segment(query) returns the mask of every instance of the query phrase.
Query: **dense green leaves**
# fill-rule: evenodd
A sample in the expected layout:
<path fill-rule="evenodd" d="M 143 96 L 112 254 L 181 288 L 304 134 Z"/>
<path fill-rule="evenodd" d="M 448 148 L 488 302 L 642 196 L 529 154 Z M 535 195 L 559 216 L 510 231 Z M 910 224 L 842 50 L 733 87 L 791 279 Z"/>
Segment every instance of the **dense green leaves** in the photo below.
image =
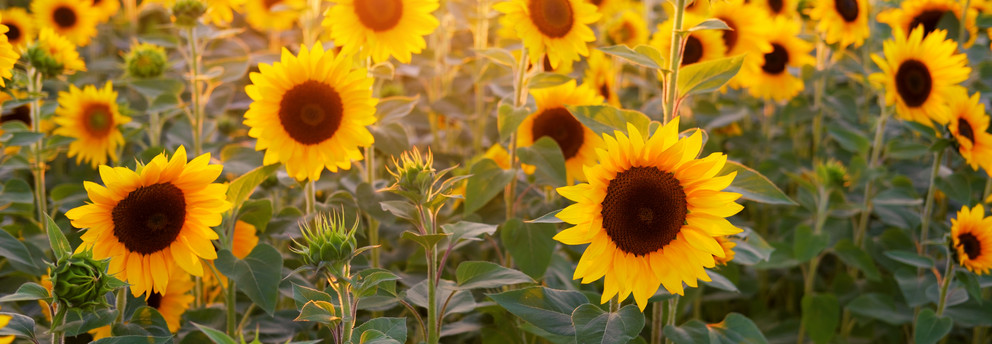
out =
<path fill-rule="evenodd" d="M 802 307 L 802 315 L 801 320 L 809 332 L 809 337 L 816 343 L 828 343 L 833 337 L 840 322 L 840 306 L 837 297 L 831 294 L 808 294 L 803 296 L 801 303 Z"/>
<path fill-rule="evenodd" d="M 640 66 L 655 69 L 661 69 L 664 64 L 664 59 L 659 51 L 652 47 L 645 45 L 640 45 L 632 49 L 625 45 L 615 45 L 598 49 L 609 55 L 615 56 Z"/>
<path fill-rule="evenodd" d="M 236 258 L 229 250 L 220 250 L 215 264 L 218 270 L 226 276 L 233 279 L 239 290 L 243 292 L 262 309 L 271 314 L 275 311 L 276 302 L 283 261 L 281 254 L 273 247 L 264 243 L 259 243 L 243 260 Z"/>
<path fill-rule="evenodd" d="M 737 172 L 735 179 L 725 191 L 741 193 L 743 198 L 761 203 L 791 205 L 797 205 L 794 201 L 786 195 L 773 183 L 769 179 L 753 169 L 736 162 L 728 160 L 722 171 L 717 175 L 723 175 L 733 172 Z"/>
<path fill-rule="evenodd" d="M 619 309 L 616 313 L 606 311 L 595 305 L 587 303 L 576 308 L 572 314 L 572 321 L 575 328 L 575 339 L 577 344 L 625 344 L 637 337 L 644 326 L 645 322 L 644 314 L 634 305 L 628 305 Z"/>
<path fill-rule="evenodd" d="M 606 134 L 611 136 L 615 136 L 615 130 L 627 134 L 628 125 L 633 125 L 642 135 L 646 136 L 651 121 L 645 114 L 632 110 L 618 109 L 614 107 L 606 105 L 594 105 L 590 106 L 567 106 L 570 112 L 584 125 L 598 135 Z"/>
<path fill-rule="evenodd" d="M 921 344 L 932 344 L 936 343 L 950 332 L 953 326 L 953 320 L 946 316 L 939 316 L 931 309 L 922 309 L 916 317 L 916 325 L 914 328 L 914 338 L 916 343 Z"/>
<path fill-rule="evenodd" d="M 541 223 L 525 223 L 517 219 L 512 219 L 501 226 L 500 231 L 500 238 L 506 246 L 517 265 L 519 269 L 529 276 L 538 279 L 542 278 L 550 263 L 552 254 L 556 243 L 553 238 L 556 231 L 553 224 Z"/>
<path fill-rule="evenodd" d="M 573 336 L 576 332 L 572 322 L 572 315 L 576 308 L 589 302 L 581 292 L 549 289 L 544 287 L 531 287 L 489 295 L 495 302 L 511 313 L 525 320 L 550 333 L 563 336 Z"/>
<path fill-rule="evenodd" d="M 690 95 L 711 92 L 723 87 L 727 82 L 737 74 L 744 62 L 744 55 L 729 57 L 694 63 L 680 69 L 677 82 L 678 91 L 681 98 Z M 714 24 L 711 21 L 706 23 Z"/>
<path fill-rule="evenodd" d="M 669 325 L 664 328 L 665 337 L 677 344 L 689 344 L 704 343 L 715 344 L 748 343 L 760 344 L 769 342 L 757 327 L 752 320 L 738 313 L 729 313 L 722 322 L 708 325 L 698 320 L 691 320 L 677 327 Z"/>
<path fill-rule="evenodd" d="M 470 214 L 478 210 L 500 193 L 514 176 L 514 172 L 504 170 L 491 160 L 485 159 L 473 165 L 471 169 L 471 176 L 466 183 L 465 202 L 463 208 L 465 214 Z"/>
<path fill-rule="evenodd" d="M 533 145 L 522 147 L 518 149 L 518 155 L 522 163 L 535 166 L 535 175 L 539 183 L 557 187 L 566 185 L 566 178 L 565 159 L 558 144 L 551 137 L 545 136 L 536 141 Z"/>
<path fill-rule="evenodd" d="M 503 286 L 524 283 L 534 283 L 532 279 L 522 272 L 504 267 L 494 263 L 482 261 L 467 261 L 459 264 L 456 273 L 458 286 L 465 289 L 482 288 L 498 288 Z"/>

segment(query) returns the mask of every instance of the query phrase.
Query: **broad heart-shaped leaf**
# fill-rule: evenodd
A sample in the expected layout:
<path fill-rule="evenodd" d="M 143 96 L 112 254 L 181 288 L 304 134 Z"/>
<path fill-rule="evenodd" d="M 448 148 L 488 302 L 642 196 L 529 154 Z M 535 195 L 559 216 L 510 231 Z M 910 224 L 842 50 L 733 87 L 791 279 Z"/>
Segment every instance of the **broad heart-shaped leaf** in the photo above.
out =
<path fill-rule="evenodd" d="M 42 262 L 35 262 L 30 252 L 23 242 L 14 237 L 5 230 L 0 229 L 0 257 L 6 258 L 14 269 L 33 275 L 40 275 L 45 272 L 38 264 Z"/>
<path fill-rule="evenodd" d="M 745 240 L 736 241 L 738 245 L 733 248 L 735 255 L 733 262 L 744 265 L 754 265 L 769 260 L 775 248 L 768 244 L 758 233 L 747 227 L 741 227 L 744 231 Z"/>
<path fill-rule="evenodd" d="M 728 160 L 723 169 L 718 175 L 724 175 L 731 172 L 736 171 L 737 175 L 729 187 L 723 191 L 741 193 L 743 198 L 761 203 L 791 205 L 798 205 L 786 195 L 766 177 L 755 170 L 736 162 Z"/>
<path fill-rule="evenodd" d="M 6 326 L 0 328 L 0 336 L 5 336 L 10 335 L 32 339 L 36 342 L 38 342 L 35 333 L 35 322 L 33 318 L 17 313 L 0 313 L 0 315 L 9 316 L 10 319 Z"/>
<path fill-rule="evenodd" d="M 528 107 L 516 108 L 510 103 L 501 101 L 497 109 L 497 125 L 500 141 L 507 141 L 527 116 L 531 114 L 531 110 Z"/>
<path fill-rule="evenodd" d="M 671 339 L 674 343 L 681 344 L 709 343 L 713 344 L 732 343 L 743 343 L 768 344 L 767 340 L 754 323 L 747 317 L 737 313 L 730 313 L 721 322 L 708 325 L 698 320 L 691 320 L 677 327 L 670 325 L 666 326 L 663 331 L 666 338 Z"/>
<path fill-rule="evenodd" d="M 497 225 L 466 221 L 460 221 L 453 224 L 445 224 L 441 226 L 443 231 L 452 235 L 448 239 L 456 245 L 459 240 L 474 241 L 483 240 L 477 237 L 487 234 L 490 235 L 494 234 L 497 229 Z"/>
<path fill-rule="evenodd" d="M 359 297 L 363 297 L 376 294 L 376 289 L 383 288 L 391 294 L 395 294 L 395 282 L 401 278 L 391 271 L 384 269 L 370 268 L 360 271 L 355 278 L 353 284 L 355 292 Z"/>
<path fill-rule="evenodd" d="M 566 185 L 566 175 L 565 160 L 560 147 L 554 139 L 548 136 L 543 136 L 532 145 L 525 147 L 521 147 L 517 149 L 518 155 L 522 163 L 536 166 L 535 173 L 538 182 L 547 185 L 557 187 Z"/>
<path fill-rule="evenodd" d="M 692 94 L 697 94 L 711 92 L 720 89 L 724 85 L 738 73 L 744 61 L 744 55 L 738 55 L 738 56 L 723 58 L 695 63 L 681 68 L 679 72 L 677 83 L 677 87 L 680 97 L 684 97 Z"/>
<path fill-rule="evenodd" d="M 402 342 L 392 338 L 378 330 L 370 329 L 360 333 L 358 344 L 402 344 Z M 356 343 L 353 340 L 352 343 Z"/>
<path fill-rule="evenodd" d="M 40 300 L 44 300 L 47 302 L 51 303 L 51 297 L 49 294 L 48 290 L 39 284 L 32 282 L 26 282 L 19 287 L 15 293 L 7 295 L 1 298 L 0 299 L 0 303 L 5 302 Z M 1 229 L 0 232 L 4 232 Z"/>
<path fill-rule="evenodd" d="M 557 73 L 540 73 L 531 78 L 528 84 L 528 88 L 533 90 L 534 89 L 548 88 L 560 85 L 572 80 L 573 79 L 565 75 Z"/>
<path fill-rule="evenodd" d="M 715 288 L 726 291 L 738 293 L 740 292 L 738 288 L 728 279 L 722 275 L 714 271 L 706 269 L 705 271 L 711 280 L 710 282 L 700 281 L 702 283 Z"/>
<path fill-rule="evenodd" d="M 529 322 L 539 328 L 550 333 L 563 336 L 574 336 L 576 332 L 572 322 L 572 313 L 580 306 L 588 303 L 588 298 L 580 292 L 550 289 L 545 287 L 532 287 L 487 295 L 498 304 L 511 313 Z"/>
<path fill-rule="evenodd" d="M 205 334 L 213 343 L 218 344 L 238 344 L 235 340 L 223 332 L 216 330 L 212 328 L 195 323 L 192 324 Z"/>
<path fill-rule="evenodd" d="M 563 209 L 559 209 L 550 212 L 535 219 L 524 222 L 528 223 L 563 223 L 563 221 L 555 216 Z"/>
<path fill-rule="evenodd" d="M 598 135 L 606 134 L 611 136 L 615 136 L 615 130 L 627 134 L 627 125 L 632 123 L 643 136 L 647 137 L 647 135 L 651 121 L 649 117 L 644 114 L 637 111 L 620 109 L 607 105 L 594 105 L 590 106 L 566 106 L 567 109 L 584 125 Z"/>
<path fill-rule="evenodd" d="M 834 294 L 807 294 L 801 299 L 802 315 L 801 320 L 809 331 L 809 336 L 816 344 L 826 343 L 833 337 L 840 321 L 840 307 L 839 302 Z"/>
<path fill-rule="evenodd" d="M 857 247 L 848 239 L 842 239 L 836 243 L 832 252 L 846 264 L 854 267 L 863 272 L 868 280 L 877 282 L 881 280 L 881 275 L 875 264 L 873 259 L 863 250 Z"/>
<path fill-rule="evenodd" d="M 298 317 L 294 321 L 310 321 L 328 325 L 340 319 L 337 315 L 336 317 L 337 311 L 335 305 L 325 301 L 308 301 L 301 309 Z"/>
<path fill-rule="evenodd" d="M 393 96 L 381 99 L 376 106 L 376 115 L 378 125 L 383 125 L 395 122 L 408 115 L 414 109 L 417 104 L 419 99 L 419 95 L 412 97 Z"/>
<path fill-rule="evenodd" d="M 66 315 L 65 322 L 60 328 L 65 332 L 66 336 L 74 336 L 88 331 L 97 328 L 108 325 L 117 317 L 118 311 L 115 309 L 109 309 L 105 308 L 96 310 L 91 312 L 85 312 L 70 309 Z"/>
<path fill-rule="evenodd" d="M 240 206 L 251 194 L 258 185 L 279 168 L 279 164 L 258 167 L 239 177 L 232 181 L 227 192 L 227 199 L 232 205 L 236 211 Z"/>
<path fill-rule="evenodd" d="M 378 317 L 370 320 L 355 328 L 353 333 L 359 337 L 368 330 L 374 330 L 379 332 L 390 338 L 402 343 L 406 343 L 407 333 L 406 318 L 382 317 Z"/>
<path fill-rule="evenodd" d="M 801 262 L 805 262 L 811 259 L 828 247 L 830 243 L 827 235 L 822 233 L 818 234 L 813 233 L 813 230 L 808 226 L 802 225 L 797 227 L 794 234 L 793 251 L 794 258 Z"/>
<path fill-rule="evenodd" d="M 541 279 L 550 264 L 552 254 L 556 245 L 553 237 L 556 232 L 555 225 L 543 223 L 524 223 L 517 219 L 512 219 L 503 224 L 500 230 L 500 238 L 509 251 L 518 268 L 526 274 L 536 279 Z"/>
<path fill-rule="evenodd" d="M 468 178 L 466 183 L 465 200 L 463 206 L 463 213 L 466 215 L 472 214 L 502 192 L 504 188 L 515 176 L 514 172 L 501 169 L 494 161 L 487 159 L 483 159 L 473 165 L 470 172 L 472 176 Z"/>
<path fill-rule="evenodd" d="M 931 344 L 936 343 L 947 335 L 952 330 L 953 324 L 953 320 L 947 316 L 939 316 L 932 310 L 927 308 L 920 311 L 916 319 L 916 324 L 914 332 L 914 339 L 917 344 Z"/>
<path fill-rule="evenodd" d="M 607 312 L 597 306 L 587 302 L 575 309 L 572 314 L 572 320 L 575 330 L 576 344 L 625 344 L 638 336 L 645 323 L 645 318 L 642 312 L 636 306 L 631 304 L 621 308 L 617 313 Z"/>
<path fill-rule="evenodd" d="M 400 237 L 407 240 L 411 240 L 422 246 L 425 250 L 433 248 L 441 241 L 450 236 L 451 235 L 447 233 L 433 234 L 421 234 L 409 231 L 404 231 Z"/>
<path fill-rule="evenodd" d="M 897 250 L 892 250 L 890 251 L 885 251 L 884 255 L 892 259 L 905 264 L 919 268 L 930 268 L 934 266 L 934 262 L 932 258 L 921 256 L 913 252 Z"/>
<path fill-rule="evenodd" d="M 114 325 L 113 330 L 113 334 L 117 336 L 150 336 L 171 338 L 172 334 L 169 329 L 165 319 L 157 309 L 142 305 L 133 311 L 130 321 Z"/>
<path fill-rule="evenodd" d="M 459 287 L 463 289 L 484 288 L 498 288 L 503 286 L 524 283 L 534 283 L 535 281 L 525 274 L 517 270 L 507 268 L 491 262 L 481 261 L 467 261 L 459 264 L 456 271 L 456 279 Z"/>
<path fill-rule="evenodd" d="M 336 302 L 336 298 L 325 292 L 304 286 L 298 285 L 294 283 L 293 286 L 293 298 L 298 309 L 302 309 L 303 306 L 310 301 Z"/>
<path fill-rule="evenodd" d="M 47 225 L 47 232 L 53 253 L 57 262 L 68 258 L 72 255 L 73 251 L 71 246 L 61 229 L 48 214 L 45 214 Z"/>
<path fill-rule="evenodd" d="M 223 249 L 218 252 L 218 257 L 215 263 L 218 270 L 226 276 L 233 279 L 239 289 L 247 295 L 255 303 L 270 315 L 274 314 L 276 302 L 278 295 L 278 287 L 282 277 L 280 273 L 283 265 L 283 259 L 280 253 L 273 247 L 265 243 L 260 243 L 242 260 L 236 258 L 229 250 Z"/>
<path fill-rule="evenodd" d="M 634 64 L 653 69 L 662 69 L 663 60 L 658 60 L 661 58 L 660 53 L 656 56 L 648 51 L 642 49 L 645 53 L 637 51 L 625 45 L 615 45 L 613 46 L 598 48 L 598 49 L 609 55 L 616 56 Z"/>

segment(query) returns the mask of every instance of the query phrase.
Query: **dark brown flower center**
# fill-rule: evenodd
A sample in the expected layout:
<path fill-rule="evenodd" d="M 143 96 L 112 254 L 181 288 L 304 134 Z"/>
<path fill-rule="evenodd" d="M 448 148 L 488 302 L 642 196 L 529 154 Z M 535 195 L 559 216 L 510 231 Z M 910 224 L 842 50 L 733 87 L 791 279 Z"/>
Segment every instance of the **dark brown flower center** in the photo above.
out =
<path fill-rule="evenodd" d="M 270 10 L 277 5 L 283 2 L 281 1 L 283 0 L 263 0 L 263 5 L 264 5 L 266 9 Z"/>
<path fill-rule="evenodd" d="M 535 142 L 542 137 L 547 136 L 555 140 L 559 146 L 566 161 L 576 155 L 584 142 L 584 127 L 567 109 L 560 107 L 545 110 L 537 115 L 533 123 L 532 132 L 532 137 Z"/>
<path fill-rule="evenodd" d="M 76 24 L 77 20 L 77 15 L 73 9 L 68 7 L 63 6 L 57 8 L 53 13 L 53 19 L 56 24 L 61 28 L 71 28 Z"/>
<path fill-rule="evenodd" d="M 7 33 L 6 34 L 10 42 L 17 42 L 21 36 L 21 29 L 16 25 L 12 23 L 3 23 L 3 25 L 6 25 L 9 29 Z"/>
<path fill-rule="evenodd" d="M 738 38 L 737 28 L 734 22 L 730 18 L 724 17 L 717 18 L 724 21 L 731 30 L 722 30 L 722 37 L 726 47 L 728 53 L 730 53 L 736 45 Z"/>
<path fill-rule="evenodd" d="M 924 32 L 924 36 L 925 36 L 936 30 L 940 20 L 947 11 L 936 9 L 924 11 L 913 18 L 908 28 L 907 35 L 914 29 L 923 24 Z"/>
<path fill-rule="evenodd" d="M 704 51 L 703 45 L 700 40 L 692 35 L 689 35 L 685 44 L 681 65 L 683 66 L 692 64 L 698 62 L 702 58 Z"/>
<path fill-rule="evenodd" d="M 543 35 L 553 38 L 559 38 L 564 36 L 571 30 L 574 20 L 574 15 L 572 7 L 568 0 L 530 0 L 528 7 L 530 14 L 530 19 Z"/>
<path fill-rule="evenodd" d="M 148 306 L 156 309 L 160 309 L 163 296 L 163 295 L 157 292 L 154 292 L 149 295 L 147 300 L 146 301 L 146 302 Z"/>
<path fill-rule="evenodd" d="M 4 123 L 15 120 L 23 122 L 26 126 L 31 127 L 30 105 L 26 104 L 17 107 L 11 110 L 11 112 L 4 114 L 0 117 L 0 123 Z"/>
<path fill-rule="evenodd" d="M 632 40 L 635 34 L 636 29 L 632 23 L 628 21 L 624 21 L 622 24 L 617 37 L 618 41 L 617 43 L 627 43 Z"/>
<path fill-rule="evenodd" d="M 910 59 L 903 62 L 899 67 L 895 76 L 895 80 L 897 92 L 908 107 L 918 107 L 925 103 L 931 93 L 933 80 L 928 68 L 923 62 L 914 59 Z"/>
<path fill-rule="evenodd" d="M 784 6 L 784 1 L 782 0 L 769 0 L 768 3 L 769 7 L 774 14 L 780 14 L 783 12 Z"/>
<path fill-rule="evenodd" d="M 624 252 L 639 255 L 644 255 L 662 248 L 675 239 L 685 221 L 687 213 L 687 200 L 682 186 L 672 173 L 662 171 L 655 167 L 633 167 L 625 171 L 619 173 L 609 183 L 606 195 L 602 203 L 603 226 L 611 240 Z"/>
<path fill-rule="evenodd" d="M 102 0 L 93 0 L 92 3 L 95 7 L 96 6 L 100 4 Z"/>
<path fill-rule="evenodd" d="M 857 0 L 835 0 L 835 8 L 837 12 L 846 22 L 850 23 L 855 21 L 858 17 L 860 11 Z"/>
<path fill-rule="evenodd" d="M 152 185 L 140 187 L 132 191 L 113 208 L 112 215 L 115 237 L 130 251 L 142 254 L 152 254 L 168 247 L 175 241 L 184 225 L 186 217 L 186 201 L 182 190 L 170 183 L 161 183 Z"/>
<path fill-rule="evenodd" d="M 789 58 L 788 51 L 781 45 L 777 43 L 772 43 L 773 51 L 764 55 L 764 63 L 762 68 L 767 74 L 777 75 L 785 71 Z"/>
<path fill-rule="evenodd" d="M 601 6 L 604 1 L 605 0 L 589 0 L 590 3 L 597 6 L 597 7 Z"/>
<path fill-rule="evenodd" d="M 327 84 L 312 80 L 308 80 L 294 87 L 285 93 L 280 104 L 279 118 L 282 125 L 292 139 L 303 144 L 317 144 L 333 137 L 340 125 L 343 115 L 343 106 L 341 98 L 338 92 Z"/>
<path fill-rule="evenodd" d="M 364 26 L 375 31 L 385 31 L 394 28 L 399 22 L 402 17 L 403 11 L 403 4 L 402 0 L 363 0 L 354 2 L 356 14 Z"/>
<path fill-rule="evenodd" d="M 105 104 L 90 104 L 83 109 L 83 123 L 86 130 L 90 135 L 98 137 L 104 137 L 112 130 L 114 123 L 111 114 L 111 109 Z"/>
<path fill-rule="evenodd" d="M 552 66 L 549 56 L 545 53 L 543 60 L 542 59 L 543 70 L 550 72 L 555 70 Z"/>
<path fill-rule="evenodd" d="M 962 246 L 965 252 L 969 259 L 973 260 L 977 258 L 981 255 L 982 251 L 981 243 L 976 236 L 970 233 L 965 233 L 958 236 L 958 246 Z"/>
<path fill-rule="evenodd" d="M 609 86 L 605 81 L 600 85 L 599 90 L 599 92 L 601 96 L 605 99 L 609 99 L 610 91 Z"/>
<path fill-rule="evenodd" d="M 958 134 L 968 139 L 971 143 L 975 142 L 973 129 L 968 121 L 964 117 L 959 117 L 957 125 L 958 129 Z"/>

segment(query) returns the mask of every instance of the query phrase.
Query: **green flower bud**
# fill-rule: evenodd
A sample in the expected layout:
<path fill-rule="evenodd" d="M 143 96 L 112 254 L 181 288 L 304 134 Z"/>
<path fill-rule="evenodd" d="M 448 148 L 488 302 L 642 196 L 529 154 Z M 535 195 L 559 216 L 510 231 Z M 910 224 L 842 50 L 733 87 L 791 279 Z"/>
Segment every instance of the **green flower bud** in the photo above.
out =
<path fill-rule="evenodd" d="M 207 9 L 205 4 L 198 0 L 178 0 L 172 8 L 172 10 L 176 25 L 183 27 L 194 27 L 196 24 L 198 19 L 205 13 Z"/>
<path fill-rule="evenodd" d="M 36 69 L 45 77 L 54 77 L 62 74 L 65 69 L 64 64 L 60 62 L 46 50 L 41 47 L 36 43 L 29 45 L 26 52 L 25 56 L 30 65 Z"/>
<path fill-rule="evenodd" d="M 834 160 L 831 160 L 824 163 L 821 163 L 816 166 L 816 175 L 821 184 L 828 188 L 833 188 L 840 189 L 850 187 L 850 178 L 844 165 L 838 161 Z"/>
<path fill-rule="evenodd" d="M 355 235 L 358 225 L 358 221 L 350 228 L 346 228 L 343 218 L 335 213 L 328 216 L 319 214 L 314 218 L 312 226 L 306 222 L 301 223 L 302 242 L 294 240 L 296 247 L 291 247 L 292 251 L 300 255 L 304 263 L 319 268 L 326 267 L 330 268 L 332 273 L 340 272 L 345 265 L 349 263 L 356 253 L 357 245 Z"/>
<path fill-rule="evenodd" d="M 400 195 L 417 204 L 425 203 L 432 196 L 432 192 L 431 188 L 435 181 L 436 171 L 433 167 L 433 156 L 429 149 L 425 159 L 415 146 L 411 151 L 404 152 L 401 156 L 398 162 L 394 157 L 393 161 L 394 169 L 387 170 L 395 179 L 394 185 L 390 186 L 387 190 Z"/>
<path fill-rule="evenodd" d="M 167 67 L 167 56 L 164 48 L 153 44 L 141 43 L 133 47 L 125 57 L 126 70 L 129 75 L 138 78 L 155 78 L 161 76 Z"/>
<path fill-rule="evenodd" d="M 97 307 L 107 306 L 105 295 L 124 284 L 115 278 L 107 274 L 107 262 L 94 260 L 90 251 L 84 251 L 73 255 L 69 258 L 59 262 L 50 272 L 50 276 L 53 287 L 52 292 L 55 303 L 71 308 L 86 310 L 90 310 Z"/>

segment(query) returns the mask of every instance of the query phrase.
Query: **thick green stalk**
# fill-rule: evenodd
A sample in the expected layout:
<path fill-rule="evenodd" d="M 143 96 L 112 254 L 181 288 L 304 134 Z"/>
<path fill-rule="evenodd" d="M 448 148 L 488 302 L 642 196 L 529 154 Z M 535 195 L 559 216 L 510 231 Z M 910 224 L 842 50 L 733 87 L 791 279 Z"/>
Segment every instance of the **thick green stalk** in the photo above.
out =
<path fill-rule="evenodd" d="M 315 215 L 316 191 L 316 182 L 308 179 L 304 187 L 305 215 Z M 233 237 L 233 230 L 232 235 Z"/>
<path fill-rule="evenodd" d="M 128 288 L 118 288 L 116 295 L 116 299 L 115 308 L 117 309 L 118 313 L 114 320 L 113 324 L 120 324 L 123 322 L 123 318 L 126 308 L 126 304 Z"/>
<path fill-rule="evenodd" d="M 485 85 L 478 83 L 475 86 L 474 108 L 476 112 L 476 120 L 473 137 L 473 143 L 474 153 L 482 152 L 483 148 L 483 139 L 485 135 L 488 118 L 488 114 L 485 110 L 486 107 L 484 102 L 485 90 Z M 488 13 L 490 11 L 489 4 L 489 0 L 478 0 L 478 4 L 476 8 L 476 20 L 474 32 L 475 36 L 473 41 L 476 51 L 480 51 L 488 46 L 488 32 L 489 28 Z"/>
<path fill-rule="evenodd" d="M 652 344 L 661 344 L 663 336 L 663 304 L 660 302 L 654 302 L 652 305 L 652 322 L 650 342 Z"/>
<path fill-rule="evenodd" d="M 664 110 L 664 119 L 663 123 L 666 124 L 676 115 L 678 108 L 676 102 L 678 93 L 677 88 L 677 83 L 682 54 L 683 44 L 683 19 L 685 10 L 686 0 L 673 0 L 675 11 L 673 16 L 674 24 L 672 34 L 671 46 L 669 54 L 669 66 L 670 72 L 666 80 Z"/>
<path fill-rule="evenodd" d="M 813 137 L 811 157 L 813 162 L 817 161 L 817 155 L 820 143 L 823 133 L 823 118 L 825 112 L 822 99 L 825 91 L 827 73 L 825 72 L 827 56 L 829 52 L 829 48 L 823 40 L 817 35 L 816 46 L 816 68 L 817 72 L 821 73 L 814 85 L 814 109 L 816 112 L 813 124 Z"/>
<path fill-rule="evenodd" d="M 45 140 L 43 136 L 37 143 L 33 144 L 34 162 L 32 168 L 33 176 L 35 186 L 34 191 L 37 204 L 37 219 L 42 232 L 47 232 L 47 222 L 46 218 L 47 208 L 47 196 L 45 178 L 44 144 Z M 28 84 L 28 92 L 33 98 L 30 108 L 31 128 L 33 132 L 41 134 L 41 115 L 40 94 L 42 91 L 42 74 L 36 69 L 32 67 L 28 70 L 29 83 Z"/>
<path fill-rule="evenodd" d="M 227 330 L 227 334 L 233 338 L 237 338 L 236 327 L 237 326 L 236 319 L 236 289 L 234 280 L 229 277 L 228 282 L 225 304 L 227 311 L 226 318 Z"/>
<path fill-rule="evenodd" d="M 522 108 L 526 102 L 526 79 L 528 56 L 526 48 L 522 48 L 521 55 L 517 66 L 514 84 L 514 109 Z M 512 178 L 510 182 L 506 187 L 504 191 L 504 198 L 506 210 L 506 217 L 508 220 L 515 217 L 515 196 L 516 182 L 517 178 Z M 515 132 L 511 134 L 508 153 L 512 171 L 516 172 L 519 168 L 519 164 L 516 160 L 517 137 Z M 536 65 L 535 68 L 540 68 Z"/>
<path fill-rule="evenodd" d="M 883 97 L 879 97 L 879 101 L 881 109 L 881 114 L 876 125 L 873 143 L 871 147 L 871 154 L 867 165 L 869 170 L 877 168 L 881 154 L 883 150 L 882 144 L 886 124 L 889 117 L 889 112 Z M 869 177 L 866 183 L 864 198 L 863 208 L 857 228 L 855 232 L 854 243 L 855 247 L 861 247 L 867 230 L 873 205 L 871 199 L 873 190 L 874 178 Z"/>
<path fill-rule="evenodd" d="M 427 254 L 428 270 L 428 319 L 427 324 L 428 328 L 427 339 L 427 344 L 437 344 L 439 341 L 440 321 L 437 306 L 437 290 L 436 275 L 438 272 L 435 267 L 436 261 L 436 252 L 435 247 L 428 250 Z"/>
<path fill-rule="evenodd" d="M 945 149 L 942 149 L 935 153 L 935 156 L 931 173 L 927 195 L 922 214 L 921 215 L 921 235 L 919 241 L 918 254 L 923 254 L 925 242 L 928 240 L 929 236 L 928 236 L 930 224 L 930 220 L 936 189 L 935 181 L 938 174 L 942 159 Z"/>
<path fill-rule="evenodd" d="M 830 191 L 821 185 L 817 185 L 818 196 L 814 227 L 813 231 L 814 235 L 818 235 L 822 233 L 822 229 L 829 214 L 829 199 Z M 822 253 L 812 258 L 809 265 L 809 269 L 804 272 L 804 296 L 812 294 L 815 283 L 815 279 L 822 254 Z M 802 344 L 805 332 L 805 323 L 800 322 L 797 338 L 797 343 Z"/>
<path fill-rule="evenodd" d="M 189 44 L 190 54 L 190 59 L 189 63 L 190 69 L 191 96 L 193 105 L 192 114 L 194 133 L 193 131 L 194 149 L 195 155 L 199 156 L 203 154 L 203 150 L 202 146 L 203 142 L 203 127 L 204 121 L 203 114 L 199 76 L 199 56 L 197 48 L 198 43 L 196 37 L 195 26 L 192 26 L 187 29 L 187 40 Z"/>
<path fill-rule="evenodd" d="M 65 322 L 65 317 L 67 313 L 67 307 L 64 305 L 58 304 L 60 305 L 54 305 L 55 309 L 54 315 L 52 319 L 51 331 L 52 333 L 52 344 L 65 344 L 65 334 L 63 329 L 61 329 Z"/>
<path fill-rule="evenodd" d="M 668 314 L 666 318 L 665 324 L 666 328 L 668 325 L 675 326 L 678 315 L 678 305 L 680 297 L 679 295 L 672 295 L 674 297 L 668 300 Z M 670 338 L 665 338 L 665 343 L 673 343 Z M 678 0 L 681 2 L 684 0 Z"/>
<path fill-rule="evenodd" d="M 970 5 L 970 0 L 964 0 L 961 16 L 959 22 L 958 41 L 962 46 L 967 40 L 966 33 L 967 15 Z"/>
<path fill-rule="evenodd" d="M 953 280 L 954 274 L 954 269 L 952 256 L 948 254 L 947 261 L 943 281 L 941 285 L 940 295 L 936 313 L 937 316 L 941 316 L 946 306 L 946 298 L 949 288 L 949 287 Z"/>
<path fill-rule="evenodd" d="M 339 299 L 341 310 L 342 319 L 341 324 L 341 343 L 351 343 L 356 320 L 355 317 L 355 311 L 352 307 L 352 299 L 351 286 L 348 280 L 350 273 L 350 268 L 347 264 L 341 277 L 332 277 L 336 284 L 334 288 L 337 292 Z"/>

